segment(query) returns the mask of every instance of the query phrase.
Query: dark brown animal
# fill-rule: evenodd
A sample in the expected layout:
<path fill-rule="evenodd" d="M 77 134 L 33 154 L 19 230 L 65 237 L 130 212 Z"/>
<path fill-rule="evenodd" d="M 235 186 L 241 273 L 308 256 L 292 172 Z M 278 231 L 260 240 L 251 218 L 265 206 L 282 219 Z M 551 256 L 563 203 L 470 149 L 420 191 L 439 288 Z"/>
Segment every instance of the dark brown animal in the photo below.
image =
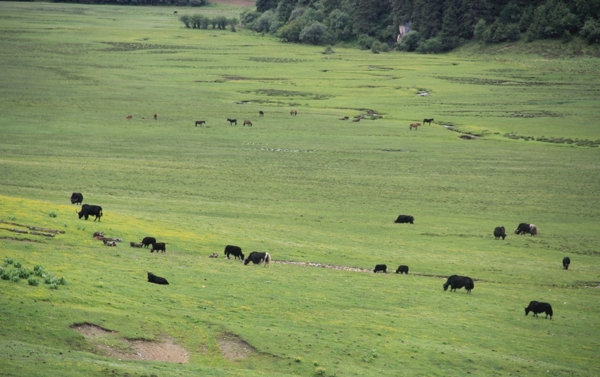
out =
<path fill-rule="evenodd" d="M 362 119 L 360 118 L 356 118 L 351 121 L 353 122 L 358 122 Z"/>
<path fill-rule="evenodd" d="M 347 116 L 345 116 L 339 119 L 340 120 L 347 120 L 350 118 Z"/>
<path fill-rule="evenodd" d="M 206 121 L 204 120 L 199 120 L 195 122 L 195 126 L 201 125 L 206 123 Z"/>
<path fill-rule="evenodd" d="M 259 112 L 259 116 L 264 116 L 264 112 L 262 110 L 260 111 Z"/>
<path fill-rule="evenodd" d="M 244 120 L 243 125 L 244 126 L 249 125 L 247 126 L 252 126 L 252 122 L 249 120 Z"/>
<path fill-rule="evenodd" d="M 155 113 L 153 117 L 154 117 L 155 121 L 157 118 L 157 114 Z"/>
<path fill-rule="evenodd" d="M 130 115 L 125 117 L 127 118 L 125 119 L 132 119 L 132 116 Z"/>
<path fill-rule="evenodd" d="M 416 131 L 421 125 L 421 123 L 412 123 L 411 125 L 410 123 L 409 130 L 412 130 L 414 128 Z"/>
<path fill-rule="evenodd" d="M 290 115 L 295 116 L 297 115 L 297 111 L 293 109 L 293 110 L 290 111 Z"/>
<path fill-rule="evenodd" d="M 227 121 L 229 121 L 230 125 L 234 125 L 233 124 L 237 125 L 237 119 L 227 118 Z"/>
<path fill-rule="evenodd" d="M 431 124 L 431 122 L 434 121 L 434 118 L 426 118 L 423 120 L 423 124 L 428 123 L 430 126 Z"/>

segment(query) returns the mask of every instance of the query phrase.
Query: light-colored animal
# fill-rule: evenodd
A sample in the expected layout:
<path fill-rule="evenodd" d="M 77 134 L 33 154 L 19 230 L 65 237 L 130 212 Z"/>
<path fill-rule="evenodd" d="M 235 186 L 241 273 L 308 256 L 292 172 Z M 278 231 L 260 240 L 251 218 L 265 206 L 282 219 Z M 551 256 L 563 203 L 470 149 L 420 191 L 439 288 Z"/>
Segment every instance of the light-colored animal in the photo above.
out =
<path fill-rule="evenodd" d="M 410 123 L 409 130 L 413 130 L 411 129 L 415 128 L 413 129 L 418 130 L 418 127 L 422 126 L 421 125 L 421 123 L 412 123 L 411 125 Z"/>

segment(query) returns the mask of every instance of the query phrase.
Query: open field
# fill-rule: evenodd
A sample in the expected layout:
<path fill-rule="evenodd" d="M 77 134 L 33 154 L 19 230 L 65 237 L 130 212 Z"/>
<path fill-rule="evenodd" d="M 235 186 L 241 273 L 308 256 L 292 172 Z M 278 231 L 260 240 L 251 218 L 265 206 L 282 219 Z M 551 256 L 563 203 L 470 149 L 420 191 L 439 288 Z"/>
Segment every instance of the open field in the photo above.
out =
<path fill-rule="evenodd" d="M 33 271 L 35 264 L 68 282 L 55 288 L 0 279 L 0 375 L 5 376 L 466 376 L 600 376 L 600 185 L 600 127 L 597 120 L 600 62 L 597 58 L 550 59 L 507 51 L 481 57 L 466 51 L 449 55 L 380 54 L 340 48 L 327 55 L 322 47 L 283 44 L 247 31 L 185 30 L 177 17 L 188 12 L 239 18 L 240 7 L 220 3 L 205 9 L 143 8 L 65 4 L 0 2 L 0 219 L 13 224 L 0 223 L 0 264 L 13 271 L 15 261 Z M 222 258 L 227 244 L 242 246 L 245 255 L 254 250 L 270 252 L 275 261 L 267 269 Z M 79 220 L 68 200 L 73 191 L 84 193 L 84 202 L 103 206 L 102 222 Z M 282 262 L 311 262 L 366 270 L 384 262 L 392 273 L 400 263 L 410 266 L 410 275 L 380 274 L 304 266 Z M 472 294 L 443 292 L 444 276 L 465 274 L 477 280 Z M 554 319 L 525 317 L 523 309 L 531 300 L 551 302 Z M 168 243 L 165 255 L 129 246 L 147 235 Z M 11 232 L 5 228 L 27 229 L 14 223 L 65 231 L 53 237 Z M 539 236 L 517 236 L 512 232 L 521 221 L 537 224 Z M 95 230 L 125 241 L 112 249 L 91 237 Z M 147 284 L 146 271 L 168 278 L 170 286 Z M 507 228 L 507 240 L 493 240 L 493 228 L 502 225 Z M 399 214 L 414 215 L 415 225 L 392 223 Z M 409 132 L 409 124 L 433 117 L 434 122 Z M 568 271 L 562 270 L 561 259 L 568 254 L 573 262 Z M 370 110 L 377 114 L 352 123 L 351 119 Z M 475 140 L 461 140 L 465 133 L 477 135 Z M 231 126 L 225 118 L 237 118 L 238 126 Z M 253 127 L 241 126 L 244 119 L 252 120 Z M 454 125 L 459 132 L 448 131 L 443 125 Z"/>

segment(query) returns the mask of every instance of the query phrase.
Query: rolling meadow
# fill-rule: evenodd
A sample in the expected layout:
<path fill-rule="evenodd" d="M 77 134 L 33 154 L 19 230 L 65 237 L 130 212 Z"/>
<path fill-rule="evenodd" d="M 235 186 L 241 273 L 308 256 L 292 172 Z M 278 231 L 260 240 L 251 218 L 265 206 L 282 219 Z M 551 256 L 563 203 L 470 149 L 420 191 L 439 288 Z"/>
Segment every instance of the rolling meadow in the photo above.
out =
<path fill-rule="evenodd" d="M 376 54 L 356 49 L 287 44 L 247 30 L 186 29 L 177 17 L 186 14 L 238 17 L 243 8 L 222 3 L 199 8 L 99 6 L 72 4 L 0 2 L 0 263 L 5 271 L 39 266 L 67 284 L 29 284 L 27 278 L 0 281 L 0 376 L 9 376 L 501 376 L 600 376 L 600 123 L 600 59 L 580 48 L 551 41 L 497 46 L 487 49 L 472 45 L 444 56 L 397 53 Z M 224 245 L 239 245 L 246 255 L 255 250 L 269 252 L 274 260 L 268 267 L 247 265 L 223 257 Z M 71 192 L 83 192 L 84 202 L 103 206 L 102 221 L 78 219 L 79 206 L 69 203 Z M 159 357 L 141 360 L 140 343 L 156 347 L 159 355 L 169 353 L 166 344 L 182 347 L 185 357 L 173 363 Z M 467 275 L 476 280 L 473 293 L 443 291 L 446 276 Z M 550 302 L 555 310 L 552 320 L 523 315 L 531 300 Z M 166 254 L 128 246 L 148 235 L 168 244 Z M 516 236 L 513 231 L 521 221 L 538 225 L 538 236 Z M 96 230 L 124 241 L 108 248 L 91 236 Z M 9 230 L 31 231 L 23 225 L 63 231 L 51 237 Z M 170 281 L 167 287 L 147 283 L 148 270 Z M 506 226 L 507 239 L 496 241 L 491 233 L 496 226 Z M 393 223 L 400 213 L 415 216 L 415 225 Z M 388 274 L 372 274 L 374 264 L 388 264 Z M 86 336 L 76 330 L 86 325 L 102 335 Z M 400 263 L 411 267 L 408 276 L 393 273 Z M 409 125 L 433 117 L 434 122 L 409 131 Z M 571 256 L 571 268 L 563 270 L 562 257 Z"/>

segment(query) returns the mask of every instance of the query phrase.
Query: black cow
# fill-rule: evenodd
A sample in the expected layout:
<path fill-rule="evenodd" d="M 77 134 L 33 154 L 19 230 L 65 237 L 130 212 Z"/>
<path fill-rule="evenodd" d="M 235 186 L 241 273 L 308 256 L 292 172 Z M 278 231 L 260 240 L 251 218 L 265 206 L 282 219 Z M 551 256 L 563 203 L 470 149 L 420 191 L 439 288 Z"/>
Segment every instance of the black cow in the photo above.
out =
<path fill-rule="evenodd" d="M 403 274 L 408 274 L 409 270 L 409 267 L 405 265 L 400 265 L 396 271 L 396 273 L 401 273 L 399 274 L 405 273 Z"/>
<path fill-rule="evenodd" d="M 87 221 L 89 216 L 95 216 L 95 217 L 94 221 L 98 220 L 99 221 L 103 214 L 102 211 L 102 207 L 95 205 L 83 204 L 80 212 L 77 212 L 80 220 L 83 216 Z"/>
<path fill-rule="evenodd" d="M 151 272 L 148 272 L 148 282 L 164 285 L 169 285 L 168 281 L 164 278 L 155 275 Z"/>
<path fill-rule="evenodd" d="M 499 239 L 501 236 L 503 240 L 504 240 L 506 236 L 505 227 L 501 226 L 502 227 L 496 227 L 494 230 L 494 235 L 495 239 Z"/>
<path fill-rule="evenodd" d="M 166 252 L 166 244 L 163 242 L 157 243 L 159 242 L 152 244 L 151 251 L 151 253 L 155 251 L 162 251 L 163 253 Z"/>
<path fill-rule="evenodd" d="M 531 236 L 537 235 L 538 233 L 537 228 L 534 224 L 524 223 L 520 223 L 515 231 L 515 234 L 531 234 Z"/>
<path fill-rule="evenodd" d="M 553 313 L 552 306 L 548 303 L 543 302 L 531 301 L 529 304 L 529 306 L 525 308 L 525 315 L 527 316 L 529 312 L 533 312 L 533 317 L 538 317 L 538 313 L 542 313 L 542 312 L 546 314 L 546 320 L 550 315 L 550 319 L 552 319 Z"/>
<path fill-rule="evenodd" d="M 569 266 L 571 262 L 569 257 L 564 257 L 562 262 L 563 264 L 564 269 L 567 270 L 568 270 Z"/>
<path fill-rule="evenodd" d="M 469 277 L 465 276 L 451 275 L 447 280 L 445 284 L 443 284 L 444 291 L 446 291 L 449 285 L 451 288 L 451 292 L 457 289 L 465 288 L 468 294 L 470 294 L 472 289 L 474 288 L 474 284 L 473 280 Z"/>
<path fill-rule="evenodd" d="M 234 255 L 235 259 L 239 259 L 243 260 L 244 258 L 244 253 L 243 255 L 242 250 L 240 247 L 231 245 L 227 245 L 224 250 L 224 254 L 226 255 L 227 259 L 230 259 L 230 255 Z"/>
<path fill-rule="evenodd" d="M 252 251 L 244 261 L 244 265 L 246 265 L 250 263 L 248 262 L 252 262 L 255 264 L 259 264 L 263 262 L 265 263 L 265 267 L 268 266 L 268 265 L 271 260 L 270 254 L 266 252 L 262 252 Z"/>
<path fill-rule="evenodd" d="M 387 266 L 384 264 L 380 264 L 376 265 L 373 271 L 375 273 L 380 272 L 387 273 Z"/>
<path fill-rule="evenodd" d="M 414 218 L 413 216 L 405 215 L 399 215 L 397 219 L 396 218 L 395 223 L 407 223 L 414 224 Z"/>
<path fill-rule="evenodd" d="M 71 197 L 70 200 L 72 204 L 81 204 L 83 200 L 83 196 L 81 193 L 73 192 Z"/>
<path fill-rule="evenodd" d="M 230 125 L 234 125 L 233 124 L 237 125 L 237 119 L 227 118 L 227 121 L 231 122 L 230 123 Z"/>
<path fill-rule="evenodd" d="M 426 118 L 423 120 L 423 124 L 428 123 L 430 126 L 431 124 L 431 122 L 434 121 L 434 118 Z"/>
<path fill-rule="evenodd" d="M 144 237 L 142 241 L 141 242 L 142 245 L 147 248 L 149 244 L 150 245 L 154 245 L 156 243 L 156 239 L 153 237 Z"/>

